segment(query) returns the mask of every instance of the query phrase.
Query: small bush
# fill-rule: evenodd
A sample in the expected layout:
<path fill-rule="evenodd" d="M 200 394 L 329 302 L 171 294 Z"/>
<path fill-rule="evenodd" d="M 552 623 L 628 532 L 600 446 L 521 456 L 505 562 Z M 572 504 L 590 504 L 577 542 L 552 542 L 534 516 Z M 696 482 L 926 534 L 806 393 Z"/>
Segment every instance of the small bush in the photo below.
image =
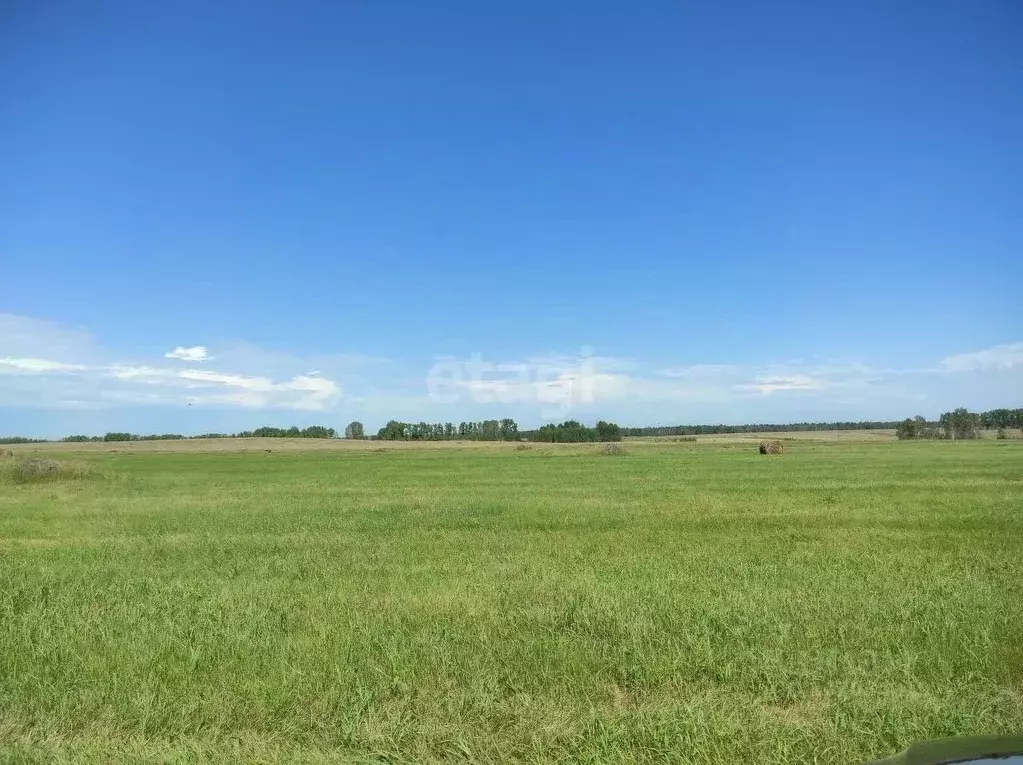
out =
<path fill-rule="evenodd" d="M 520 443 L 515 447 L 517 451 L 522 451 L 531 450 L 531 446 L 527 444 L 522 444 Z"/>
<path fill-rule="evenodd" d="M 1000 427 L 997 429 L 996 438 L 999 440 L 1006 440 L 1008 437 L 1006 431 L 1004 427 Z"/>
<path fill-rule="evenodd" d="M 620 444 L 615 442 L 611 442 L 603 445 L 601 449 L 602 454 L 610 456 L 621 456 L 625 453 Z"/>
<path fill-rule="evenodd" d="M 83 479 L 89 475 L 88 469 L 82 466 L 66 463 L 43 457 L 31 457 L 17 460 L 6 460 L 0 464 L 0 482 L 16 484 L 51 482 L 58 482 Z"/>

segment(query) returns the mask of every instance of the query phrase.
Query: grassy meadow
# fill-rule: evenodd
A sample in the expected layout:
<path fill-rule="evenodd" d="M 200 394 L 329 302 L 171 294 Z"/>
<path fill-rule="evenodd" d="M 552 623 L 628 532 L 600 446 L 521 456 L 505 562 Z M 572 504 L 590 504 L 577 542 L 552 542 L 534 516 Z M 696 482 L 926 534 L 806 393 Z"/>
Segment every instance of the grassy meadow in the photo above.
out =
<path fill-rule="evenodd" d="M 789 437 L 783 457 L 760 457 L 753 438 L 709 438 L 689 442 L 626 442 L 623 456 L 602 455 L 599 446 L 304 444 L 271 442 L 36 445 L 14 449 L 70 461 L 76 469 L 67 479 L 22 482 L 0 471 L 0 762 L 322 763 L 357 762 L 618 763 L 853 763 L 893 753 L 920 738 L 1023 730 L 1023 442 L 895 443 L 888 434 L 875 438 Z"/>

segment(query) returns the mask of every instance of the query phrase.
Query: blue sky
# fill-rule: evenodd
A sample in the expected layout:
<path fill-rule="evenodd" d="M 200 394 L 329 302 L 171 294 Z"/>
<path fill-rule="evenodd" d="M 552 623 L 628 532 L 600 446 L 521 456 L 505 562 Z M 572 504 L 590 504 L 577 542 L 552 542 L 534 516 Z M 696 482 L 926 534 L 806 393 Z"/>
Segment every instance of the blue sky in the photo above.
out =
<path fill-rule="evenodd" d="M 0 431 L 50 436 L 115 429 L 188 432 L 361 419 L 372 429 L 391 417 L 440 421 L 510 415 L 527 426 L 564 415 L 634 424 L 891 418 L 959 406 L 1023 406 L 1023 316 L 1016 293 L 1023 276 L 1023 10 L 1017 2 L 635 3 L 568 0 L 556 3 L 14 2 L 0 13 Z"/>

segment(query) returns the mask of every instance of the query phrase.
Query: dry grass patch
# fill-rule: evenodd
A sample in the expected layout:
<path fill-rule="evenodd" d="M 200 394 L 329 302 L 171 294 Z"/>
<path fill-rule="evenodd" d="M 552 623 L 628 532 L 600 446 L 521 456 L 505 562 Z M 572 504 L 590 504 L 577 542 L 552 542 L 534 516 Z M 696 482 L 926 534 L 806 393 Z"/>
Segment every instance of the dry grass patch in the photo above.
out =
<path fill-rule="evenodd" d="M 32 457 L 0 460 L 0 483 L 7 484 L 22 484 L 71 481 L 80 480 L 90 477 L 93 473 L 87 466 L 76 463 L 63 462 L 46 457 Z"/>

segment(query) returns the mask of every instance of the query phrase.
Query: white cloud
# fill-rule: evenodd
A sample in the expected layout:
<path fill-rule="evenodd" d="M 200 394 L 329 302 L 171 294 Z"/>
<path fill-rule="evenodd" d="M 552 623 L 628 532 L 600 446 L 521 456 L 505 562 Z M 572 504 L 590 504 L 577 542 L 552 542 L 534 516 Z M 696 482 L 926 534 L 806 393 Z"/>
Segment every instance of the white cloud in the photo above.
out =
<path fill-rule="evenodd" d="M 270 379 L 263 377 L 251 377 L 235 374 L 228 374 L 202 370 L 185 370 L 174 372 L 174 376 L 184 380 L 238 387 L 258 391 L 266 391 L 271 390 L 274 384 Z"/>
<path fill-rule="evenodd" d="M 101 374 L 122 380 L 137 380 L 141 381 L 150 380 L 155 380 L 170 375 L 172 371 L 146 366 L 142 366 L 123 364 L 115 364 L 104 368 Z"/>
<path fill-rule="evenodd" d="M 8 381 L 0 384 L 0 405 L 71 408 L 124 404 L 174 406 L 199 405 L 275 409 L 325 410 L 342 399 L 342 385 L 329 376 L 303 373 L 315 365 L 308 359 L 295 359 L 279 355 L 260 356 L 258 349 L 245 345 L 235 368 L 198 369 L 165 365 L 161 359 L 114 360 L 86 333 L 31 318 L 0 314 L 0 374 Z M 203 346 L 176 349 L 164 356 L 180 360 L 215 362 Z"/>
<path fill-rule="evenodd" d="M 659 375 L 672 378 L 708 378 L 721 377 L 734 373 L 741 368 L 734 365 L 716 364 L 697 364 L 695 365 L 668 368 L 657 371 Z"/>
<path fill-rule="evenodd" d="M 827 359 L 793 360 L 775 364 L 735 363 L 656 365 L 637 360 L 594 356 L 585 349 L 576 355 L 537 355 L 510 362 L 484 362 L 480 357 L 440 360 L 424 381 L 423 369 L 358 354 L 291 355 L 241 343 L 218 344 L 215 359 L 205 346 L 180 347 L 164 355 L 115 355 L 84 330 L 24 317 L 0 314 L 0 407 L 89 408 L 120 406 L 204 406 L 230 409 L 331 411 L 341 407 L 361 417 L 443 420 L 468 416 L 537 418 L 613 416 L 625 422 L 724 421 L 741 417 L 791 419 L 827 411 L 843 416 L 906 416 L 907 401 L 927 401 L 928 410 L 964 405 L 981 408 L 1016 404 L 1023 370 L 1023 341 L 953 356 L 920 368 L 879 368 L 855 361 Z M 986 370 L 1014 370 L 1007 374 L 981 374 Z"/>
<path fill-rule="evenodd" d="M 832 385 L 829 381 L 800 374 L 788 376 L 775 376 L 758 377 L 755 382 L 733 386 L 737 391 L 758 393 L 766 395 L 780 391 L 811 391 L 822 390 Z"/>
<path fill-rule="evenodd" d="M 183 347 L 179 346 L 164 355 L 165 358 L 175 359 L 192 362 L 207 361 L 212 359 L 205 346 L 201 346 Z"/>
<path fill-rule="evenodd" d="M 188 388 L 222 387 L 228 390 L 205 396 L 205 403 L 230 403 L 250 407 L 265 408 L 269 407 L 314 410 L 326 408 L 328 404 L 342 396 L 342 388 L 334 381 L 320 376 L 298 375 L 287 381 L 276 382 L 266 377 L 214 372 L 203 370 L 182 370 L 173 374 Z M 190 396 L 190 402 L 203 402 L 203 396 Z"/>
<path fill-rule="evenodd" d="M 846 396 L 873 392 L 885 382 L 883 372 L 858 363 L 827 364 L 814 367 L 794 362 L 765 366 L 726 364 L 697 364 L 657 369 L 636 361 L 580 355 L 538 357 L 512 363 L 488 363 L 477 357 L 464 360 L 442 360 L 431 372 L 428 384 L 437 401 L 451 403 L 467 399 L 477 403 L 532 403 L 583 408 L 600 402 L 697 404 L 736 401 L 751 394 L 764 396 L 784 392 L 821 396 L 826 393 L 841 392 Z"/>
<path fill-rule="evenodd" d="M 12 314 L 0 314 L 0 357 L 55 360 L 63 364 L 81 364 L 94 362 L 105 356 L 91 334 L 84 330 L 48 321 Z"/>
<path fill-rule="evenodd" d="M 4 357 L 0 359 L 0 373 L 7 372 L 36 374 L 85 371 L 87 367 L 80 364 L 74 364 L 36 358 L 25 358 Z"/>
<path fill-rule="evenodd" d="M 159 368 L 145 365 L 136 366 L 120 364 L 101 370 L 108 377 L 141 385 L 154 386 L 179 393 L 134 392 L 125 397 L 124 392 L 114 392 L 113 398 L 138 402 L 204 404 L 225 404 L 254 408 L 323 409 L 342 397 L 342 387 L 333 380 L 319 376 L 297 375 L 287 380 L 276 381 L 269 377 L 208 370 Z"/>
<path fill-rule="evenodd" d="M 494 363 L 483 361 L 479 356 L 464 360 L 443 359 L 428 374 L 427 385 L 434 403 L 517 404 L 532 404 L 538 406 L 542 417 L 566 414 L 573 408 L 588 409 L 605 402 L 678 402 L 721 401 L 731 389 L 727 381 L 713 379 L 712 370 L 731 370 L 731 367 L 704 367 L 691 379 L 662 379 L 655 373 L 645 373 L 637 361 L 579 354 L 579 356 L 538 356 L 519 362 Z"/>
<path fill-rule="evenodd" d="M 1017 342 L 997 346 L 979 351 L 949 356 L 941 362 L 943 371 L 955 373 L 988 370 L 1004 370 L 1023 365 L 1023 342 Z"/>

